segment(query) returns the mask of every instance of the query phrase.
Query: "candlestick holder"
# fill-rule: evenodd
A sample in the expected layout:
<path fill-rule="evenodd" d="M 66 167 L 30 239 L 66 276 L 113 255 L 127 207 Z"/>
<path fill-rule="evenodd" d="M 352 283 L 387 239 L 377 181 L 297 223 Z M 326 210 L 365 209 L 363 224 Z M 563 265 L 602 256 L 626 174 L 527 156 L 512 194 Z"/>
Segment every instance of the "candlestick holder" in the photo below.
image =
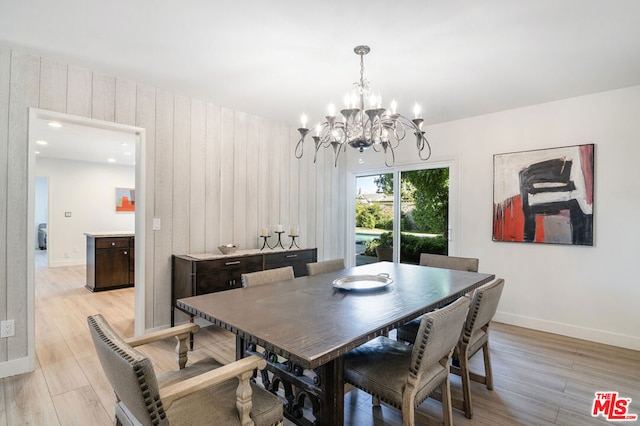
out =
<path fill-rule="evenodd" d="M 284 249 L 281 238 L 284 231 L 275 231 L 276 234 L 278 234 L 278 239 L 276 243 L 273 247 L 269 247 L 272 249 L 274 249 L 278 247 L 278 246 Z"/>
<path fill-rule="evenodd" d="M 289 248 L 290 249 L 294 248 L 292 247 L 294 246 L 298 248 L 300 248 L 296 242 L 296 237 L 297 239 L 298 235 L 289 235 L 289 238 L 290 236 L 292 240 L 290 245 Z"/>
<path fill-rule="evenodd" d="M 263 244 L 260 250 L 264 250 L 265 248 L 266 247 L 271 248 L 267 242 L 267 240 L 269 237 L 269 235 L 262 235 L 259 237 L 263 238 Z"/>

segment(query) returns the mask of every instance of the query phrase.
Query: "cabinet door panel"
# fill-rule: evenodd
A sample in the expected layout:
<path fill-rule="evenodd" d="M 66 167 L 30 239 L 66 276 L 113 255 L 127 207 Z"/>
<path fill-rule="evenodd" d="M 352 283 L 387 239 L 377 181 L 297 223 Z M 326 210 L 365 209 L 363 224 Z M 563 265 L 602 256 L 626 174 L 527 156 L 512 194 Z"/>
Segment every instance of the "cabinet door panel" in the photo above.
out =
<path fill-rule="evenodd" d="M 196 294 L 203 294 L 235 288 L 241 287 L 241 274 L 258 271 L 262 270 L 262 256 L 245 256 L 247 257 L 228 258 L 210 261 L 197 262 L 196 267 Z"/>
<path fill-rule="evenodd" d="M 95 270 L 97 287 L 106 287 L 124 285 L 129 284 L 130 265 L 129 250 L 128 248 L 125 249 L 106 249 L 96 250 Z"/>

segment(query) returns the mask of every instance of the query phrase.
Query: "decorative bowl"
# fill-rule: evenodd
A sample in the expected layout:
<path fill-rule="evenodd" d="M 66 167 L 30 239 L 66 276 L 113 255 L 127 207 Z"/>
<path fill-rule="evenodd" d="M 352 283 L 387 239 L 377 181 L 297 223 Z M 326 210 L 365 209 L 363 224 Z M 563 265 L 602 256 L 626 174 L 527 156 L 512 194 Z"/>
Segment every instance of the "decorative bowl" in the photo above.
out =
<path fill-rule="evenodd" d="M 232 244 L 225 244 L 227 245 L 222 245 L 218 246 L 218 249 L 224 254 L 231 254 L 235 253 L 238 247 L 236 245 Z"/>

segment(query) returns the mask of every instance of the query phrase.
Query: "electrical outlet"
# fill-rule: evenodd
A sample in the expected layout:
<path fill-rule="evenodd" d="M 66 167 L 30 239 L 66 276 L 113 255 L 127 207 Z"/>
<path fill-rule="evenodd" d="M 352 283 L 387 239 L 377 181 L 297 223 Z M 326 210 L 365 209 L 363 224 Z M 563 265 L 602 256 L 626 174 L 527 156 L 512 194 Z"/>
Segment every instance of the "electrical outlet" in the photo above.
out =
<path fill-rule="evenodd" d="M 15 325 L 14 320 L 6 320 L 0 322 L 0 337 L 4 338 L 5 337 L 10 337 L 15 335 Z"/>

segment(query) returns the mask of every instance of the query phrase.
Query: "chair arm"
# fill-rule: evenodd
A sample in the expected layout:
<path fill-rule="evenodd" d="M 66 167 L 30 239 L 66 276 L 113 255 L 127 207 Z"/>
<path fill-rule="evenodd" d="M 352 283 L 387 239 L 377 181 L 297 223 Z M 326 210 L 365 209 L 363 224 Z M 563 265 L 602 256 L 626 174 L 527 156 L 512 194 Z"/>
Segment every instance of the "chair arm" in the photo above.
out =
<path fill-rule="evenodd" d="M 224 382 L 235 377 L 241 378 L 238 388 L 237 394 L 248 387 L 249 392 L 248 397 L 250 398 L 251 394 L 251 390 L 249 386 L 249 380 L 253 373 L 254 369 L 264 369 L 266 366 L 266 360 L 256 355 L 253 355 L 185 380 L 160 389 L 160 395 L 165 411 L 177 400 L 193 393 Z M 246 390 L 242 393 L 246 396 Z"/>
<path fill-rule="evenodd" d="M 189 323 L 149 333 L 141 336 L 124 339 L 126 343 L 133 347 L 134 347 L 146 344 L 187 333 L 199 333 L 200 328 L 197 324 Z"/>

